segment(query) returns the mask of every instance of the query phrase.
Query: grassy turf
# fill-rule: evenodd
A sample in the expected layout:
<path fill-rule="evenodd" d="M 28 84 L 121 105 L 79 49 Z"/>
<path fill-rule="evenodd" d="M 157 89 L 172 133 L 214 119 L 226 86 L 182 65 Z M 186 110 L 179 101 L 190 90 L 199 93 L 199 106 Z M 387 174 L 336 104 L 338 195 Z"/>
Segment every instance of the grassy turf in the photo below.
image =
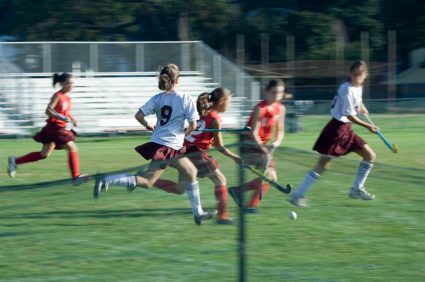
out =
<path fill-rule="evenodd" d="M 20 167 L 16 179 L 12 180 L 5 174 L 7 155 L 19 155 L 40 149 L 40 145 L 29 139 L 16 140 L 0 140 L 0 165 L 4 167 L 0 175 L 0 281 L 235 281 L 237 277 L 237 226 L 218 226 L 212 220 L 199 227 L 194 224 L 186 195 L 176 196 L 153 188 L 149 190 L 137 189 L 131 194 L 127 194 L 120 188 L 112 188 L 96 202 L 92 199 L 92 182 L 78 187 L 69 184 L 7 192 L 5 186 L 30 184 L 67 178 L 69 174 L 65 151 L 56 151 L 46 160 Z M 398 144 L 400 150 L 398 154 L 391 153 L 379 138 L 356 126 L 355 131 L 366 140 L 378 155 L 377 162 L 366 184 L 369 191 L 377 195 L 374 201 L 351 200 L 346 196 L 355 176 L 359 158 L 353 155 L 335 160 L 331 169 L 309 193 L 311 209 L 295 208 L 288 203 L 285 196 L 273 188 L 267 193 L 260 208 L 264 214 L 247 216 L 247 267 L 249 281 L 425 281 L 423 269 L 425 262 L 424 186 L 425 182 L 424 171 L 400 169 L 386 165 L 404 166 L 421 169 L 425 167 L 423 140 L 425 139 L 425 117 L 372 117 L 389 141 Z M 80 164 L 82 172 L 93 173 L 98 170 L 113 171 L 147 163 L 134 152 L 134 147 L 149 140 L 136 137 L 127 138 L 80 138 L 76 140 L 80 151 Z M 306 131 L 298 134 L 287 134 L 280 150 L 274 153 L 280 184 L 292 183 L 296 188 L 307 170 L 314 165 L 317 155 L 297 152 L 294 148 L 309 151 L 328 118 L 320 117 L 305 118 Z M 238 183 L 237 165 L 214 152 L 228 181 L 228 186 Z M 213 186 L 209 180 L 200 179 L 203 206 L 210 209 L 215 206 Z M 230 214 L 235 219 L 239 218 L 236 206 L 229 197 Z M 163 177 L 174 181 L 178 174 L 169 168 Z M 292 209 L 298 213 L 298 220 L 290 220 L 287 216 Z M 226 134 L 226 143 L 234 143 L 235 137 Z"/>

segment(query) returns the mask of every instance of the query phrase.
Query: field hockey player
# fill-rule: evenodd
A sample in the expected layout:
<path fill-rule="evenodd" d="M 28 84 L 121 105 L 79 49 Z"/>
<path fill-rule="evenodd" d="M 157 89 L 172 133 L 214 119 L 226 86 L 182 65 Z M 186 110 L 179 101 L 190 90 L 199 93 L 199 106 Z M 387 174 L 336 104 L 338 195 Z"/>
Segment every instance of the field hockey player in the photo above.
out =
<path fill-rule="evenodd" d="M 184 144 L 186 148 L 186 155 L 198 169 L 197 177 L 202 178 L 208 177 L 215 185 L 214 191 L 218 206 L 218 212 L 219 218 L 217 224 L 236 224 L 229 216 L 229 211 L 227 205 L 227 201 L 226 178 L 219 169 L 219 164 L 215 158 L 208 154 L 208 150 L 211 144 L 217 147 L 218 151 L 224 155 L 232 159 L 238 164 L 240 163 L 240 157 L 234 154 L 224 147 L 221 132 L 219 131 L 210 132 L 202 131 L 204 129 L 215 129 L 220 130 L 222 119 L 218 113 L 223 113 L 229 108 L 231 100 L 231 91 L 225 88 L 217 88 L 210 93 L 206 92 L 200 95 L 197 100 L 197 110 L 200 117 L 197 123 L 197 130 L 186 136 Z M 171 181 L 159 179 L 154 186 L 170 193 L 181 194 L 184 192 L 184 188 Z"/>
<path fill-rule="evenodd" d="M 285 106 L 279 102 L 285 99 L 292 98 L 292 94 L 285 94 L 285 84 L 281 79 L 276 79 L 269 82 L 265 90 L 267 98 L 256 105 L 254 108 L 247 125 L 252 128 L 249 134 L 249 138 L 252 143 L 247 150 L 247 157 L 243 160 L 250 165 L 258 168 L 264 169 L 267 159 L 273 157 L 269 153 L 269 149 L 273 147 L 277 148 L 281 143 L 284 137 L 284 122 L 286 111 Z M 267 182 L 262 185 L 262 178 L 257 178 L 243 185 L 250 191 L 254 191 L 251 200 L 245 209 L 245 212 L 255 214 L 260 212 L 256 208 L 260 203 L 259 197 L 261 186 L 263 190 L 263 195 L 267 192 L 269 185 Z M 271 159 L 266 174 L 267 177 L 274 181 L 278 181 L 275 169 L 273 159 Z M 228 189 L 228 191 L 238 205 L 241 206 L 238 195 L 239 187 L 235 186 Z M 266 144 L 273 136 L 272 128 L 277 126 L 275 141 L 268 146 Z"/>
<path fill-rule="evenodd" d="M 366 128 L 372 133 L 376 133 L 377 127 L 364 122 L 357 116 L 360 115 L 368 114 L 368 111 L 362 102 L 362 93 L 363 89 L 362 85 L 367 77 L 368 73 L 367 65 L 362 61 L 357 61 L 352 64 L 349 74 L 349 79 L 340 86 L 335 97 L 330 111 L 332 118 L 324 129 L 312 149 L 322 154 L 315 168 L 309 171 L 306 175 L 298 188 L 289 199 L 289 202 L 297 206 L 304 207 L 308 206 L 305 199 L 305 195 L 312 185 L 320 179 L 322 174 L 326 169 L 330 168 L 332 157 L 338 157 L 354 152 L 364 158 L 359 165 L 356 177 L 348 196 L 354 199 L 372 200 L 376 197 L 365 190 L 364 184 L 372 168 L 376 156 L 373 150 L 367 145 L 365 141 L 352 131 L 351 127 L 351 123 L 357 124 Z"/>
<path fill-rule="evenodd" d="M 196 124 L 199 117 L 197 112 L 195 103 L 189 95 L 178 91 L 180 80 L 179 70 L 177 66 L 173 64 L 169 64 L 160 71 L 158 87 L 164 91 L 154 96 L 144 105 L 140 108 L 135 117 L 146 128 L 153 131 L 151 141 L 135 148 L 140 155 L 147 160 L 152 160 L 148 169 L 141 176 L 128 174 L 113 175 L 97 180 L 94 189 L 94 195 L 96 199 L 102 190 L 107 190 L 110 185 L 119 185 L 127 187 L 128 192 L 133 191 L 136 187 L 149 188 L 153 186 L 168 166 L 176 168 L 179 172 L 179 178 L 184 186 L 188 196 L 194 216 L 195 223 L 200 226 L 204 221 L 212 218 L 217 212 L 216 210 L 212 211 L 203 211 L 201 206 L 198 181 L 196 180 L 197 170 L 191 161 L 186 157 L 178 157 L 184 154 L 185 148 L 183 145 L 184 137 L 196 129 Z M 146 121 L 145 116 L 156 114 L 157 118 L 156 125 Z M 189 121 L 189 126 L 185 133 L 184 128 L 185 120 Z"/>
<path fill-rule="evenodd" d="M 72 104 L 69 94 L 73 90 L 74 80 L 71 74 L 67 73 L 57 74 L 56 72 L 53 77 L 53 88 L 58 82 L 62 88 L 52 96 L 51 100 L 47 107 L 45 112 L 48 117 L 46 126 L 34 137 L 34 140 L 43 144 L 41 152 L 33 152 L 17 158 L 10 156 L 9 161 L 8 172 L 10 177 L 14 178 L 16 173 L 17 167 L 23 164 L 38 161 L 47 158 L 55 148 L 57 150 L 64 149 L 68 150 L 68 161 L 74 185 L 79 185 L 89 180 L 88 175 L 79 173 L 79 162 L 78 149 L 74 141 L 76 134 L 73 130 L 66 130 L 65 127 L 69 121 L 74 122 L 74 126 L 78 127 L 80 123 L 71 116 L 70 112 Z"/>

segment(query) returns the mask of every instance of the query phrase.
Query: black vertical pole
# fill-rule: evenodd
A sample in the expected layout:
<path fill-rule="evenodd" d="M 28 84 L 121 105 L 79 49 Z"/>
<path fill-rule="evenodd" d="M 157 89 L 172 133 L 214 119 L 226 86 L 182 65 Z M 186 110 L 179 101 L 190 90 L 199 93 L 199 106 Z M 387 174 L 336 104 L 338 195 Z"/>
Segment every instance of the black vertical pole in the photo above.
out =
<path fill-rule="evenodd" d="M 242 282 L 246 281 L 245 264 L 245 237 L 244 202 L 244 194 L 245 188 L 244 181 L 245 183 L 244 176 L 244 169 L 243 165 L 239 165 L 239 183 L 240 181 L 239 190 L 239 197 L 241 205 L 240 210 L 240 214 L 239 237 L 239 281 Z M 240 147 L 240 155 L 244 160 L 245 150 L 245 135 L 242 131 L 239 135 Z"/>

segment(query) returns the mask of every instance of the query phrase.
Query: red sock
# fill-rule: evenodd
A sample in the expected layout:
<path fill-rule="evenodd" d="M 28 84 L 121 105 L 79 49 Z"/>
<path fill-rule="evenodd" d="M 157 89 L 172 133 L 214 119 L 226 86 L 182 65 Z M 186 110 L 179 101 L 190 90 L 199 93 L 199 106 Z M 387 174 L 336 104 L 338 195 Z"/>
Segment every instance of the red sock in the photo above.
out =
<path fill-rule="evenodd" d="M 15 159 L 15 163 L 18 165 L 31 162 L 35 162 L 40 160 L 43 159 L 40 152 L 33 152 L 26 155 Z"/>
<path fill-rule="evenodd" d="M 215 186 L 215 195 L 218 205 L 218 209 L 219 219 L 222 220 L 228 219 L 228 215 L 229 213 L 227 205 L 227 191 L 226 186 L 222 186 L 219 185 Z"/>
<path fill-rule="evenodd" d="M 154 186 L 168 193 L 175 193 L 176 188 L 177 184 L 174 182 L 168 180 L 158 179 L 154 184 Z"/>
<path fill-rule="evenodd" d="M 261 184 L 261 178 L 257 178 L 247 182 L 246 182 L 244 186 L 245 186 L 246 191 L 248 191 L 255 190 L 259 188 Z M 235 186 L 235 192 L 238 193 L 239 193 L 239 186 Z"/>
<path fill-rule="evenodd" d="M 257 187 L 255 192 L 254 193 L 252 197 L 251 202 L 249 205 L 251 207 L 255 207 L 259 205 L 260 203 L 259 197 L 261 184 L 260 182 L 260 186 Z M 269 187 L 269 183 L 265 182 L 264 181 L 263 188 L 263 199 Z"/>
<path fill-rule="evenodd" d="M 73 178 L 79 176 L 79 159 L 78 152 L 69 152 L 69 159 L 68 159 L 71 172 L 71 174 Z"/>

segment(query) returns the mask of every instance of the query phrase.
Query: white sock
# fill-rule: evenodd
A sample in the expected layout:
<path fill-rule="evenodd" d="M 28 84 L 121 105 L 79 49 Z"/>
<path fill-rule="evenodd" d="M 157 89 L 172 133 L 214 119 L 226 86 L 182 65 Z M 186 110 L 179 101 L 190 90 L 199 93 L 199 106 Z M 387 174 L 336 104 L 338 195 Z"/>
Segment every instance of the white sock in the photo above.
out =
<path fill-rule="evenodd" d="M 373 166 L 373 163 L 372 163 L 362 160 L 359 165 L 357 175 L 353 185 L 354 190 L 355 189 L 362 189 L 367 178 L 367 177 L 371 170 Z"/>
<path fill-rule="evenodd" d="M 321 177 L 321 176 L 312 170 L 310 170 L 305 176 L 303 180 L 298 188 L 294 193 L 293 195 L 297 197 L 299 197 L 304 196 L 314 183 L 318 181 Z"/>
<path fill-rule="evenodd" d="M 137 183 L 136 177 L 134 175 L 130 174 L 117 174 L 119 175 L 114 175 L 106 176 L 104 179 L 105 182 L 108 182 L 109 186 L 114 185 L 118 185 L 127 187 L 131 188 L 135 188 Z"/>
<path fill-rule="evenodd" d="M 191 205 L 192 211 L 194 215 L 199 215 L 203 213 L 202 207 L 201 206 L 199 190 L 199 184 L 197 180 L 196 182 L 192 183 L 186 183 L 185 186 L 186 192 L 188 196 Z"/>

